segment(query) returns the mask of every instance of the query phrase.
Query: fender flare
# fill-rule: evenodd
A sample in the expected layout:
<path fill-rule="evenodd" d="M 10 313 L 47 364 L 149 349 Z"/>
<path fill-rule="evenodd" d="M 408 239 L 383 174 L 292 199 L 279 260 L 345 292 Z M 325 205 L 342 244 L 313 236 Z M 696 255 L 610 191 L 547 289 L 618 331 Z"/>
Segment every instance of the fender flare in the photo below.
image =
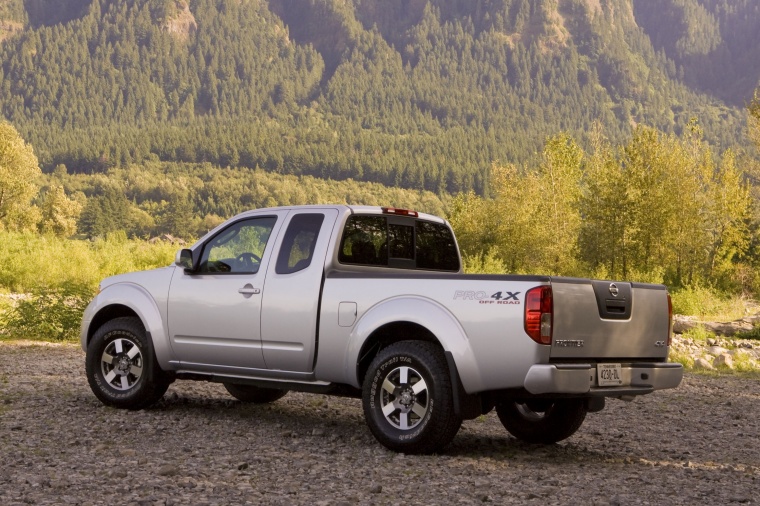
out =
<path fill-rule="evenodd" d="M 388 324 L 403 322 L 412 323 L 424 328 L 432 334 L 441 346 L 445 354 L 450 354 L 459 373 L 459 378 L 466 392 L 480 391 L 482 382 L 470 341 L 460 323 L 450 311 L 436 301 L 420 296 L 404 295 L 379 302 L 364 313 L 355 325 L 346 348 L 345 367 L 349 383 L 356 387 L 361 388 L 358 365 L 361 352 L 365 344 L 375 331 Z"/>
<path fill-rule="evenodd" d="M 82 344 L 85 351 L 90 338 L 95 329 L 91 328 L 93 321 L 97 320 L 99 315 L 115 306 L 123 306 L 134 312 L 141 321 L 153 346 L 157 361 L 162 370 L 171 370 L 170 361 L 172 357 L 168 336 L 159 307 L 152 295 L 143 287 L 134 283 L 118 283 L 107 287 L 97 295 L 86 309 L 83 320 L 82 337 Z"/>

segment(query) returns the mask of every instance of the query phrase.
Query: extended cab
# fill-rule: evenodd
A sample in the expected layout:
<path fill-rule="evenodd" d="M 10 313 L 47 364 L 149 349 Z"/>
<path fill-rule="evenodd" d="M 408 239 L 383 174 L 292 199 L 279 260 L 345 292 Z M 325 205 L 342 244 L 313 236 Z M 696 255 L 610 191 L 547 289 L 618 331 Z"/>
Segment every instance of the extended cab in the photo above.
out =
<path fill-rule="evenodd" d="M 529 442 L 550 443 L 569 437 L 580 427 L 587 413 L 603 409 L 606 398 L 628 399 L 678 385 L 682 378 L 682 366 L 667 362 L 671 333 L 671 300 L 663 285 L 536 276 L 463 274 L 457 244 L 448 222 L 440 218 L 401 209 L 329 205 L 284 207 L 249 211 L 226 221 L 189 248 L 178 252 L 175 264 L 165 268 L 115 276 L 101 282 L 100 291 L 85 311 L 81 331 L 88 381 L 97 398 L 111 406 L 139 409 L 158 401 L 174 379 L 220 381 L 239 401 L 273 402 L 291 390 L 361 397 L 369 429 L 384 446 L 397 451 L 422 454 L 439 450 L 453 439 L 463 421 L 495 410 L 504 427 L 516 437 Z"/>

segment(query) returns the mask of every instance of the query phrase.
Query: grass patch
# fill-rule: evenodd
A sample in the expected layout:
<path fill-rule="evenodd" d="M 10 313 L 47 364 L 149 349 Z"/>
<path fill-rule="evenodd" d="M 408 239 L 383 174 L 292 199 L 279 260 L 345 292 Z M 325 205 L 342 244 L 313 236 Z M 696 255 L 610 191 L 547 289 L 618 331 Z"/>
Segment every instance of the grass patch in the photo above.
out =
<path fill-rule="evenodd" d="M 698 324 L 697 326 L 684 332 L 682 335 L 683 339 L 688 339 L 702 344 L 706 344 L 708 339 L 716 337 L 714 333 L 708 330 L 704 327 Z"/>
<path fill-rule="evenodd" d="M 687 352 L 683 352 L 671 349 L 671 350 L 668 356 L 668 362 L 680 363 L 684 368 L 686 370 L 692 371 L 694 367 L 694 360 L 692 356 Z"/>
<path fill-rule="evenodd" d="M 734 368 L 733 368 L 732 372 L 747 373 L 758 371 L 757 366 L 757 361 L 755 361 L 750 353 L 742 349 L 737 349 L 732 356 Z"/>

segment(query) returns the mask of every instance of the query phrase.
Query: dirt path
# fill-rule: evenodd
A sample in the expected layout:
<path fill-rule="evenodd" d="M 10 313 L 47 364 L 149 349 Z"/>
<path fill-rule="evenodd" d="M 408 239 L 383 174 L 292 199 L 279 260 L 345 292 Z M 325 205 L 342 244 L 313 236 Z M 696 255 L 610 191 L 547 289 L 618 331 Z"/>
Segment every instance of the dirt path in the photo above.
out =
<path fill-rule="evenodd" d="M 220 385 L 177 381 L 157 407 L 136 413 L 103 407 L 90 392 L 83 371 L 84 353 L 74 345 L 42 345 L 0 343 L 0 504 L 369 504 L 580 504 L 757 504 L 760 500 L 760 380 L 688 375 L 680 388 L 647 396 L 630 403 L 613 400 L 602 413 L 590 414 L 578 433 L 565 442 L 547 447 L 524 445 L 508 435 L 493 413 L 466 423 L 443 455 L 417 457 L 395 454 L 378 445 L 364 424 L 359 400 L 293 393 L 269 406 L 248 406 L 233 400 Z"/>

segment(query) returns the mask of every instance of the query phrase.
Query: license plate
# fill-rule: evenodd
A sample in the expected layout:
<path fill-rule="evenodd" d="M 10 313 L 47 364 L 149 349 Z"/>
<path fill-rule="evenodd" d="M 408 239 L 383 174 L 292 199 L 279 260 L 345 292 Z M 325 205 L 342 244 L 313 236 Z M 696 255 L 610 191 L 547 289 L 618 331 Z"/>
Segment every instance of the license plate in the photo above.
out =
<path fill-rule="evenodd" d="M 598 386 L 602 387 L 611 386 L 619 386 L 623 385 L 621 364 L 612 364 L 609 363 L 605 364 L 597 364 L 597 370 Z"/>

